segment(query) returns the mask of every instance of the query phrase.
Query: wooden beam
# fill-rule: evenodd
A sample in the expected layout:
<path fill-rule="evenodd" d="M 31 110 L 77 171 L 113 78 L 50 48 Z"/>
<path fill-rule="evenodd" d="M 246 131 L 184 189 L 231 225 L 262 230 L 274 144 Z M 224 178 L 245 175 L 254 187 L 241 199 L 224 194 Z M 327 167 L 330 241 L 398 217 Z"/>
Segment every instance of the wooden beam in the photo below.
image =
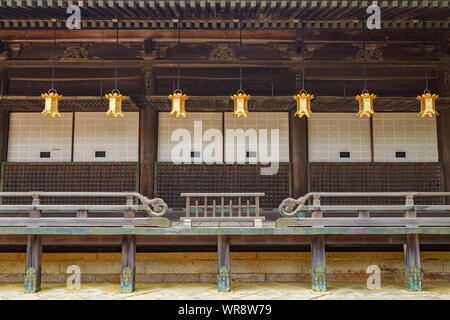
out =
<path fill-rule="evenodd" d="M 41 291 L 41 272 L 42 250 L 41 235 L 31 234 L 27 236 L 26 262 L 26 266 L 24 280 L 24 287 L 25 293 L 35 293 Z"/>
<path fill-rule="evenodd" d="M 231 280 L 230 273 L 230 245 L 229 238 L 225 235 L 218 235 L 218 246 L 217 244 L 218 252 L 218 275 L 217 284 L 219 292 L 228 292 L 232 290 L 230 284 Z"/>
<path fill-rule="evenodd" d="M 136 236 L 132 235 L 124 235 L 122 239 L 122 265 L 120 277 L 120 293 L 131 293 L 135 291 L 135 276 L 136 270 L 135 266 L 136 254 Z"/>
<path fill-rule="evenodd" d="M 290 148 L 290 160 L 292 164 L 292 196 L 295 198 L 305 195 L 308 191 L 307 186 L 307 165 L 308 157 L 307 134 L 307 118 L 298 118 L 293 116 L 294 111 L 289 112 Z"/>

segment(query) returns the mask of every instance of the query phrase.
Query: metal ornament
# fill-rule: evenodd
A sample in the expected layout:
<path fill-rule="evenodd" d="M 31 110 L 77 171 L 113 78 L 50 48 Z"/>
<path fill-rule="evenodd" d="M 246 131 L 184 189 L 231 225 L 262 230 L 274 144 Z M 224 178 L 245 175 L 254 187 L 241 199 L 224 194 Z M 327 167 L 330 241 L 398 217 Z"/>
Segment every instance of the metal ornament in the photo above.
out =
<path fill-rule="evenodd" d="M 436 110 L 435 101 L 438 99 L 439 95 L 435 94 L 431 94 L 429 90 L 425 90 L 423 94 L 418 96 L 417 95 L 417 100 L 421 101 L 420 102 L 420 112 L 419 114 L 422 118 L 427 116 L 432 117 L 436 115 L 437 116 L 439 115 L 437 111 Z"/>
<path fill-rule="evenodd" d="M 117 116 L 124 117 L 124 113 L 122 111 L 122 101 L 127 99 L 127 96 L 123 96 L 118 89 L 114 89 L 111 93 L 105 95 L 106 98 L 109 99 L 109 109 L 106 113 L 106 117 L 107 116 L 111 115 L 116 118 L 119 117 Z"/>
<path fill-rule="evenodd" d="M 234 102 L 234 111 L 232 115 L 238 118 L 242 116 L 246 118 L 247 116 L 248 118 L 248 100 L 250 100 L 251 96 L 247 94 L 242 90 L 238 90 L 238 92 L 232 96 L 231 97 L 231 98 Z"/>
<path fill-rule="evenodd" d="M 293 96 L 293 99 L 296 100 L 297 104 L 297 110 L 295 114 L 294 113 L 294 117 L 298 117 L 301 118 L 305 115 L 308 119 L 312 114 L 310 105 L 310 101 L 314 99 L 314 95 L 307 93 L 307 91 L 303 89 L 302 89 L 299 94 Z"/>
<path fill-rule="evenodd" d="M 188 98 L 187 94 L 183 94 L 181 90 L 177 89 L 178 90 L 175 90 L 173 94 L 169 95 L 168 97 L 172 102 L 172 109 L 170 115 L 170 116 L 181 117 L 185 118 L 186 116 L 185 106 L 185 102 Z"/>
<path fill-rule="evenodd" d="M 49 115 L 53 118 L 56 116 L 61 117 L 58 107 L 58 103 L 63 97 L 62 95 L 58 94 L 56 90 L 54 89 L 50 89 L 47 93 L 43 93 L 41 96 L 45 101 L 45 107 L 41 114 L 42 116 L 46 116 Z"/>
<path fill-rule="evenodd" d="M 355 99 L 358 100 L 359 104 L 359 111 L 357 115 L 361 118 L 361 117 L 365 116 L 369 118 L 374 114 L 375 114 L 373 107 L 373 102 L 377 96 L 375 94 L 371 94 L 365 89 L 364 89 L 361 94 L 356 96 Z"/>

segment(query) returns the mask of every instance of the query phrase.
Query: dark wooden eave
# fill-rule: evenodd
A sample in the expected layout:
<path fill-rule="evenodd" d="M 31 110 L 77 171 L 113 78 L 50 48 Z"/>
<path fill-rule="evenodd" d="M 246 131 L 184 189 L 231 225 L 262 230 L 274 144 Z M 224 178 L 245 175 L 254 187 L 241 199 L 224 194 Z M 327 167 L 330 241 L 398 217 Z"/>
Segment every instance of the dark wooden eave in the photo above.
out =
<path fill-rule="evenodd" d="M 84 96 L 76 97 L 64 96 L 62 100 L 59 103 L 59 112 L 93 112 L 108 111 L 108 101 L 105 97 Z M 42 111 L 44 106 L 44 100 L 38 96 L 4 96 L 0 101 L 0 110 L 28 112 L 35 112 Z M 131 98 L 129 98 L 121 103 L 123 111 L 139 111 L 139 108 Z"/>
<path fill-rule="evenodd" d="M 317 96 L 311 103 L 311 108 L 313 112 L 357 112 L 358 104 L 354 97 L 324 96 Z M 196 96 L 192 96 L 186 102 L 186 111 L 196 112 L 233 111 L 233 102 L 229 96 L 202 97 Z M 296 106 L 295 102 L 291 96 L 279 96 L 275 97 L 257 96 L 253 96 L 249 102 L 249 111 L 264 111 L 268 112 L 275 111 L 287 111 L 294 110 Z M 375 111 L 384 112 L 419 112 L 419 103 L 415 97 L 378 97 L 374 103 L 374 107 Z M 146 96 L 145 101 L 158 111 L 171 112 L 171 101 L 165 96 Z M 438 110 L 448 109 L 450 106 L 450 98 L 441 98 L 437 101 Z"/>
<path fill-rule="evenodd" d="M 108 102 L 106 98 L 95 96 L 86 96 L 80 97 L 66 96 L 59 102 L 59 111 L 64 112 L 95 112 L 106 111 L 108 108 Z M 215 96 L 211 97 L 203 96 L 190 96 L 186 103 L 187 112 L 231 112 L 233 109 L 233 102 L 229 96 Z M 313 112 L 357 112 L 357 102 L 354 97 L 324 96 L 318 96 L 312 102 L 311 108 Z M 249 111 L 271 112 L 282 111 L 289 111 L 294 110 L 296 106 L 292 96 L 278 96 L 274 97 L 260 96 L 253 96 L 249 102 Z M 419 112 L 419 103 L 415 97 L 378 97 L 374 103 L 374 110 L 380 112 Z M 18 111 L 25 112 L 37 112 L 42 111 L 44 103 L 43 99 L 38 96 L 4 96 L 0 101 L 0 110 Z M 157 110 L 163 112 L 167 112 L 171 111 L 171 102 L 167 96 L 146 96 L 136 95 L 129 98 L 123 102 L 123 111 L 138 111 L 144 105 L 148 105 Z M 450 109 L 450 97 L 440 97 L 437 101 L 437 110 Z"/>
<path fill-rule="evenodd" d="M 161 29 L 174 27 L 172 19 L 180 17 L 184 20 L 193 20 L 191 28 L 216 28 L 231 22 L 235 19 L 240 18 L 257 22 L 254 27 L 271 28 L 285 28 L 294 27 L 295 20 L 279 26 L 278 20 L 291 20 L 304 18 L 309 20 L 328 21 L 349 21 L 361 18 L 371 1 L 354 0 L 286 1 L 268 1 L 254 0 L 250 1 L 236 0 L 191 0 L 187 1 L 171 0 L 146 1 L 136 0 L 123 1 L 119 0 L 88 0 L 83 2 L 82 13 L 85 23 L 84 27 L 88 27 L 88 22 L 92 21 L 92 28 L 99 26 L 100 20 L 109 20 L 113 18 L 119 18 L 127 23 L 126 27 L 133 27 L 129 21 L 137 21 L 148 20 L 153 20 L 151 27 Z M 7 27 L 47 27 L 46 23 L 38 19 L 53 18 L 67 19 L 66 10 L 69 4 L 76 4 L 77 1 L 0 0 L 0 19 L 10 19 L 14 22 Z M 391 21 L 395 19 L 404 21 L 420 17 L 429 20 L 447 20 L 450 14 L 447 1 L 442 0 L 424 1 L 405 0 L 407 1 L 378 1 L 384 21 Z M 226 28 L 237 28 L 237 25 L 230 25 Z"/>

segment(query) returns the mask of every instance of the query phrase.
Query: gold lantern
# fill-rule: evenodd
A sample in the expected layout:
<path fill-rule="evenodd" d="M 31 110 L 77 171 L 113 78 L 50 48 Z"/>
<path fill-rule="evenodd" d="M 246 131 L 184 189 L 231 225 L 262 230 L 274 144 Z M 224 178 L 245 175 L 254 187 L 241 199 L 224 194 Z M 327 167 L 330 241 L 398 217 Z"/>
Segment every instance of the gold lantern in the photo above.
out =
<path fill-rule="evenodd" d="M 303 89 L 302 89 L 299 94 L 293 96 L 293 99 L 296 100 L 297 104 L 297 110 L 295 114 L 294 113 L 294 117 L 297 116 L 301 119 L 305 115 L 308 119 L 312 114 L 310 106 L 310 101 L 314 99 L 314 95 L 307 93 L 307 91 Z"/>
<path fill-rule="evenodd" d="M 376 97 L 378 97 L 374 94 L 370 94 L 366 89 L 364 89 L 361 94 L 356 96 L 355 99 L 358 100 L 359 104 L 359 111 L 357 115 L 360 117 L 366 116 L 369 118 L 375 113 L 373 107 L 373 102 Z"/>
<path fill-rule="evenodd" d="M 51 89 L 46 93 L 44 93 L 40 96 L 45 99 L 45 107 L 41 114 L 44 116 L 50 115 L 52 118 L 56 116 L 61 117 L 61 116 L 58 109 L 58 104 L 59 100 L 61 100 L 63 96 L 58 94 L 56 90 L 55 89 Z"/>
<path fill-rule="evenodd" d="M 435 103 L 439 96 L 436 94 L 431 94 L 429 90 L 425 90 L 423 94 L 418 96 L 417 95 L 417 100 L 421 101 L 420 102 L 420 112 L 419 114 L 422 118 L 427 116 L 432 117 L 435 115 L 437 116 L 439 115 L 436 110 Z"/>
<path fill-rule="evenodd" d="M 178 90 L 175 90 L 173 94 L 169 95 L 168 97 L 172 102 L 172 109 L 170 115 L 170 116 L 181 117 L 185 118 L 186 116 L 185 106 L 185 102 L 188 98 L 187 94 L 183 94 L 181 90 L 177 89 Z"/>
<path fill-rule="evenodd" d="M 238 92 L 232 96 L 231 97 L 231 98 L 234 102 L 234 111 L 232 115 L 239 118 L 239 117 L 243 116 L 244 117 L 248 117 L 248 100 L 250 100 L 251 96 L 247 94 L 242 90 L 238 90 Z"/>
<path fill-rule="evenodd" d="M 127 96 L 123 96 L 118 89 L 114 89 L 111 93 L 105 95 L 106 98 L 109 99 L 109 109 L 106 113 L 107 116 L 111 115 L 114 117 L 124 117 L 124 115 L 122 111 L 122 101 L 127 99 Z"/>

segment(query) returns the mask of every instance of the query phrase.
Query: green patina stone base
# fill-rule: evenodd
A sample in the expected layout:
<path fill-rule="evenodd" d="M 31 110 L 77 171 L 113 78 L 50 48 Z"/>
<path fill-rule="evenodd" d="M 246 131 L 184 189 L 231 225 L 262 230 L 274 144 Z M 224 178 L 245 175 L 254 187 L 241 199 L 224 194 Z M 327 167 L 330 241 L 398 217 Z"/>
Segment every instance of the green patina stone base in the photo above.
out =
<path fill-rule="evenodd" d="M 33 267 L 28 267 L 30 268 L 26 268 L 24 280 L 24 289 L 25 293 L 35 293 L 40 291 L 41 289 L 41 271 L 39 267 L 37 270 Z"/>
<path fill-rule="evenodd" d="M 326 292 L 327 289 L 326 276 L 325 270 L 323 266 L 318 266 L 316 267 L 315 267 L 313 272 L 312 275 L 312 290 L 316 292 Z"/>
<path fill-rule="evenodd" d="M 220 292 L 229 292 L 231 291 L 230 282 L 230 273 L 227 267 L 223 266 L 219 269 L 217 284 L 219 293 Z"/>
<path fill-rule="evenodd" d="M 160 217 L 152 217 L 150 218 L 149 219 L 149 226 L 152 227 L 170 228 L 171 226 L 170 220 L 168 218 Z"/>
<path fill-rule="evenodd" d="M 417 267 L 414 267 L 410 269 L 405 271 L 405 285 L 407 290 L 413 292 L 423 291 L 422 290 L 422 274 L 421 270 Z"/>
<path fill-rule="evenodd" d="M 122 269 L 120 277 L 120 292 L 123 293 L 131 293 L 135 291 L 135 268 L 133 271 L 130 267 L 126 267 Z"/>

